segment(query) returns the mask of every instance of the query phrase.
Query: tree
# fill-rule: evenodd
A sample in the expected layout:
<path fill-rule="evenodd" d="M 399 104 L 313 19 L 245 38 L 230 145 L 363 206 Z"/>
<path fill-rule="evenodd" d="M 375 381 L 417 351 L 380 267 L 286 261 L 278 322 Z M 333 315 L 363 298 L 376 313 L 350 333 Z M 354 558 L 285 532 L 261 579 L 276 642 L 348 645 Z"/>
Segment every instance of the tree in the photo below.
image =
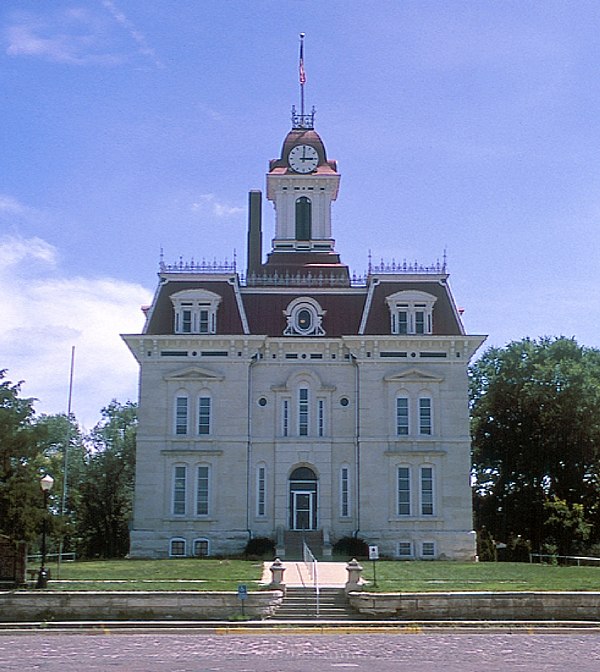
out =
<path fill-rule="evenodd" d="M 582 544 L 588 540 L 591 526 L 584 518 L 584 507 L 578 503 L 569 504 L 564 500 L 555 497 L 545 503 L 545 509 L 547 516 L 544 524 L 546 533 L 545 544 L 549 547 L 554 547 L 558 555 L 567 556 L 581 551 Z"/>
<path fill-rule="evenodd" d="M 135 444 L 137 425 L 137 406 L 130 402 L 120 404 L 114 400 L 101 412 L 103 418 L 92 431 L 88 438 L 89 444 L 84 478 L 81 485 L 78 521 L 78 531 L 81 542 L 80 552 L 89 557 L 121 557 L 127 554 L 129 547 L 129 527 L 132 511 L 135 463 Z"/>
<path fill-rule="evenodd" d="M 69 417 L 65 414 L 56 414 L 52 415 L 40 415 L 35 425 L 43 431 L 43 445 L 48 465 L 48 471 L 54 478 L 53 494 L 54 504 L 53 508 L 55 533 L 58 540 L 63 542 L 62 548 L 66 553 L 75 549 L 77 523 L 81 500 L 81 486 L 85 475 L 87 455 L 82 432 L 74 416 Z M 64 488 L 65 472 L 67 477 L 66 492 Z M 64 503 L 63 508 L 63 495 L 66 495 Z M 67 453 L 65 462 L 65 449 Z"/>
<path fill-rule="evenodd" d="M 579 346 L 572 338 L 544 338 L 538 341 L 527 339 L 511 343 L 504 348 L 489 348 L 470 369 L 473 454 L 473 474 L 475 482 L 475 506 L 477 526 L 486 525 L 495 539 L 507 541 L 511 534 L 531 540 L 534 548 L 539 548 L 550 531 L 545 525 L 550 513 L 546 503 L 556 498 L 570 505 L 581 505 L 584 518 L 593 525 L 592 539 L 600 536 L 598 471 L 600 448 L 600 351 Z"/>
<path fill-rule="evenodd" d="M 6 371 L 2 370 L 0 374 L 0 533 L 4 534 L 16 541 L 23 540 L 29 542 L 34 540 L 44 514 L 43 501 L 39 481 L 48 466 L 43 449 L 45 430 L 34 423 L 33 399 L 20 397 L 21 382 L 14 384 L 5 379 Z"/>

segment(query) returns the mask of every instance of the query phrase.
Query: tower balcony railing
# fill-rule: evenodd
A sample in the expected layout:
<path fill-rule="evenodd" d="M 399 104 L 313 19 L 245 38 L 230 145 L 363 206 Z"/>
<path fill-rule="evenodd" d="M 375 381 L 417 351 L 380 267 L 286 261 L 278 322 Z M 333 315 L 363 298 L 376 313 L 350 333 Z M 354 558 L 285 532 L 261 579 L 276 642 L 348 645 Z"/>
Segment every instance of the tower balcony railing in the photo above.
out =
<path fill-rule="evenodd" d="M 232 262 L 226 260 L 223 262 L 218 262 L 215 260 L 211 262 L 204 259 L 198 262 L 193 259 L 185 262 L 181 256 L 179 261 L 172 264 L 167 264 L 161 259 L 159 266 L 160 273 L 202 274 L 231 274 L 237 272 L 237 265 L 235 257 Z"/>
<path fill-rule="evenodd" d="M 307 114 L 302 114 L 297 113 L 295 106 L 292 106 L 292 129 L 299 129 L 310 130 L 314 129 L 314 120 L 316 112 L 315 107 L 312 108 L 311 113 Z"/>
<path fill-rule="evenodd" d="M 162 258 L 159 265 L 160 273 L 203 275 L 237 275 L 241 285 L 251 287 L 307 287 L 311 288 L 362 287 L 367 285 L 371 276 L 376 275 L 400 275 L 404 274 L 423 275 L 437 275 L 446 274 L 447 266 L 445 254 L 442 262 L 438 261 L 430 265 L 423 265 L 416 261 L 410 262 L 406 260 L 401 262 L 381 260 L 375 265 L 369 256 L 368 272 L 362 275 L 354 273 L 349 277 L 344 273 L 327 272 L 286 274 L 276 272 L 251 274 L 238 273 L 236 255 L 232 261 L 226 260 L 222 262 L 216 261 L 196 260 L 184 261 L 182 257 L 176 262 L 172 264 L 166 264 Z"/>

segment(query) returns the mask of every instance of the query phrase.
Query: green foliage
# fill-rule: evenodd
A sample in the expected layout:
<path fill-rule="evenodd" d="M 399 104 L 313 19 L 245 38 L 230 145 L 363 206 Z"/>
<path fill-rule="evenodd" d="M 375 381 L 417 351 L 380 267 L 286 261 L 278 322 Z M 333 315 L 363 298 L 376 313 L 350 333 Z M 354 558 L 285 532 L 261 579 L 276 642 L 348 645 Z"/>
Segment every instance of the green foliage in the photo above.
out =
<path fill-rule="evenodd" d="M 53 529 L 57 547 L 62 539 L 64 552 L 75 550 L 75 543 L 73 537 L 76 533 L 77 517 L 81 501 L 80 488 L 86 470 L 86 450 L 83 435 L 73 415 L 69 419 L 66 414 L 42 415 L 36 422 L 36 426 L 44 431 L 43 445 L 48 464 L 47 471 L 55 480 L 53 488 Z M 66 490 L 64 480 L 65 472 L 67 477 Z"/>
<path fill-rule="evenodd" d="M 131 519 L 135 469 L 135 450 L 137 423 L 137 406 L 130 402 L 121 404 L 113 400 L 102 412 L 102 419 L 92 431 L 89 437 L 90 444 L 86 458 L 85 472 L 80 487 L 80 499 L 77 526 L 79 537 L 79 552 L 86 557 L 102 557 L 106 558 L 123 557 L 129 551 L 129 524 Z"/>
<path fill-rule="evenodd" d="M 546 515 L 544 526 L 547 535 L 546 543 L 555 546 L 557 554 L 564 556 L 582 552 L 583 545 L 590 537 L 591 525 L 585 521 L 583 505 L 575 503 L 569 504 L 565 501 L 555 497 L 544 504 L 544 508 Z"/>
<path fill-rule="evenodd" d="M 478 557 L 481 562 L 492 562 L 497 561 L 497 551 L 495 543 L 490 533 L 484 525 L 477 533 L 477 553 Z"/>
<path fill-rule="evenodd" d="M 348 536 L 340 538 L 334 545 L 332 551 L 333 555 L 341 557 L 345 557 L 349 560 L 353 558 L 365 558 L 369 556 L 368 545 L 362 538 Z"/>
<path fill-rule="evenodd" d="M 35 425 L 34 420 L 33 399 L 20 397 L 20 383 L 14 384 L 5 379 L 6 371 L 0 371 L 0 533 L 4 534 L 16 541 L 21 540 L 31 542 L 35 537 L 44 514 L 43 498 L 38 481 L 47 469 L 48 465 L 43 449 L 44 429 Z"/>
<path fill-rule="evenodd" d="M 600 517 L 598 507 L 600 490 L 598 476 L 600 440 L 600 351 L 579 346 L 572 338 L 544 338 L 538 341 L 528 339 L 511 343 L 505 348 L 491 348 L 470 368 L 473 452 L 473 474 L 475 481 L 475 506 L 477 526 L 485 525 L 496 539 L 505 541 L 518 535 L 531 542 L 534 548 L 540 548 L 553 529 L 545 524 L 551 512 L 545 504 L 556 499 L 566 502 L 569 508 L 580 504 L 583 519 L 592 526 L 590 536 L 593 541 L 600 539 Z"/>
<path fill-rule="evenodd" d="M 275 556 L 275 543 L 272 539 L 265 537 L 256 537 L 249 540 L 244 551 L 244 556 L 255 558 L 266 558 L 273 559 Z"/>

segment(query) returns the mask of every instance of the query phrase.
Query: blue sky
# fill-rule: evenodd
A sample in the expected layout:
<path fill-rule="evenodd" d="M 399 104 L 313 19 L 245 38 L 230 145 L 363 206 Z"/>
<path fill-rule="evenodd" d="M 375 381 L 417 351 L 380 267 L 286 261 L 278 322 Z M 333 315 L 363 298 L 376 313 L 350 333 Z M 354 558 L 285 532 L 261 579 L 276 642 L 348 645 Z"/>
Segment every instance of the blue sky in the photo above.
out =
<path fill-rule="evenodd" d="M 341 192 L 332 212 L 336 248 L 355 272 L 364 273 L 369 257 L 433 263 L 447 251 L 452 287 L 469 333 L 489 334 L 488 345 L 501 345 L 526 336 L 571 335 L 584 345 L 600 347 L 600 298 L 592 279 L 599 276 L 600 208 L 600 3 L 587 1 L 385 0 L 367 4 L 358 0 L 4 0 L 0 5 L 0 254 L 0 365 L 12 380 L 25 380 L 24 394 L 37 397 L 40 413 L 66 410 L 71 345 L 76 347 L 73 411 L 90 428 L 111 398 L 136 399 L 137 368 L 118 333 L 140 331 L 143 321 L 139 307 L 153 296 L 161 247 L 167 262 L 185 258 L 245 261 L 247 191 L 263 187 L 269 159 L 277 157 L 290 124 L 290 106 L 298 101 L 298 33 L 305 32 L 306 102 L 317 107 L 316 127 L 342 174 Z M 265 254 L 273 233 L 273 210 L 264 204 Z"/>

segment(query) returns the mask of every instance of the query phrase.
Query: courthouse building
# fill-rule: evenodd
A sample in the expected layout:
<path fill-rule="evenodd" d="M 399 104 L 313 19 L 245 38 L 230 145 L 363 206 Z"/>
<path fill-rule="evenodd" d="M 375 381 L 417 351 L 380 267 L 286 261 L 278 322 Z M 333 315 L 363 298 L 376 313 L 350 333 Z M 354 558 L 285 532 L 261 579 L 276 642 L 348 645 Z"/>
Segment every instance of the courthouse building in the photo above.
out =
<path fill-rule="evenodd" d="M 484 338 L 466 333 L 450 289 L 445 265 L 371 265 L 364 278 L 353 277 L 334 246 L 331 211 L 341 182 L 336 161 L 328 158 L 324 142 L 314 128 L 314 114 L 292 114 L 292 128 L 283 141 L 280 156 L 270 161 L 266 182 L 266 198 L 276 208 L 275 234 L 265 259 L 262 252 L 261 191 L 250 192 L 246 269 L 181 262 L 172 266 L 161 263 L 158 286 L 142 333 L 123 337 L 141 367 L 134 518 L 131 539 L 131 557 L 191 556 L 240 553 L 252 537 L 271 537 L 281 557 L 291 557 L 301 537 L 309 539 L 317 554 L 327 558 L 334 543 L 345 537 L 360 537 L 389 557 L 471 559 L 475 553 L 471 503 L 467 365 Z"/>

